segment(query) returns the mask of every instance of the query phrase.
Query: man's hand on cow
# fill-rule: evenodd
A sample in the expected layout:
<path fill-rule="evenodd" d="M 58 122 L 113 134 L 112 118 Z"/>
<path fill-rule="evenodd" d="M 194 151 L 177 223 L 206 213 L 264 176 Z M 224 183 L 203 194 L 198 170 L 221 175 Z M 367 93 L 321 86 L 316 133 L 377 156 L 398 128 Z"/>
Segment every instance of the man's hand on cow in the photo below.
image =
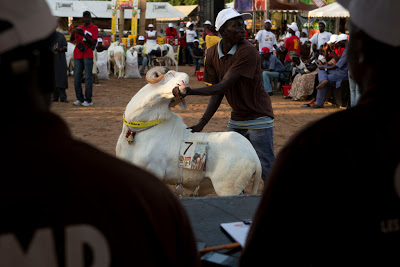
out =
<path fill-rule="evenodd" d="M 201 120 L 198 122 L 199 123 L 193 126 L 187 128 L 190 129 L 191 129 L 193 133 L 194 132 L 201 132 L 207 123 L 204 119 L 199 119 Z"/>
<path fill-rule="evenodd" d="M 173 88 L 172 92 L 174 96 L 175 97 L 181 99 L 185 98 L 187 96 L 190 89 L 190 88 L 183 85 L 177 85 L 177 86 Z"/>

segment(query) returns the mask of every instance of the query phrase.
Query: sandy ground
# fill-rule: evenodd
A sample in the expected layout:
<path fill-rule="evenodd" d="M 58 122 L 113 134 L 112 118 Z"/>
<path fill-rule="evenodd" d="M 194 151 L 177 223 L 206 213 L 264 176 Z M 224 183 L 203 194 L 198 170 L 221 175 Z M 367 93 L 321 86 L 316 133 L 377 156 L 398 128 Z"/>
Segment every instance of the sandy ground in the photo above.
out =
<path fill-rule="evenodd" d="M 71 103 L 76 100 L 73 82 L 73 77 L 68 77 L 69 88 L 67 92 L 69 103 L 55 102 L 52 103 L 51 110 L 62 117 L 68 124 L 74 137 L 87 142 L 107 153 L 115 155 L 115 147 L 122 128 L 122 116 L 126 106 L 135 93 L 139 90 L 147 83 L 144 77 L 141 79 L 120 79 L 110 76 L 110 80 L 100 80 L 99 84 L 94 84 L 93 89 L 93 101 L 94 105 L 89 107 L 75 106 Z M 278 156 L 281 149 L 294 134 L 308 124 L 332 113 L 339 111 L 339 108 L 328 105 L 323 109 L 313 109 L 300 107 L 305 103 L 283 99 L 283 93 L 278 92 L 278 96 L 271 96 L 273 108 L 275 114 L 274 143 L 275 154 Z M 206 108 L 209 97 L 193 96 L 188 96 L 186 100 L 188 105 L 187 111 L 177 107 L 172 110 L 182 116 L 185 123 L 189 126 L 195 125 L 202 115 Z M 230 107 L 225 98 L 219 109 L 202 132 L 218 132 L 225 131 L 230 114 Z M 194 74 L 194 67 L 186 66 L 179 66 L 179 71 L 188 73 L 190 77 L 190 84 L 191 88 L 196 88 L 204 86 L 204 82 L 199 82 Z M 252 184 L 249 184 L 245 191 L 250 193 Z M 263 184 L 261 182 L 258 193 L 262 192 Z"/>

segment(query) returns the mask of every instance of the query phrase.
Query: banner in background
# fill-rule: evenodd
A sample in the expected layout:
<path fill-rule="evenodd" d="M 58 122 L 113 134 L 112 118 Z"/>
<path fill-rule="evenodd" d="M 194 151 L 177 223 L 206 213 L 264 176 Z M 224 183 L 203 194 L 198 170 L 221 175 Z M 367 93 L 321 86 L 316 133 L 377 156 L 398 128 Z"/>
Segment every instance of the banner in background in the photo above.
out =
<path fill-rule="evenodd" d="M 319 8 L 324 6 L 327 4 L 322 0 L 312 0 L 315 5 Z"/>
<path fill-rule="evenodd" d="M 255 0 L 254 2 L 253 11 L 265 11 L 266 9 L 266 0 Z"/>
<path fill-rule="evenodd" d="M 137 31 L 138 15 L 138 9 L 134 8 L 133 10 L 132 8 L 132 16 L 131 31 L 131 35 L 135 36 L 136 39 L 137 35 Z"/>
<path fill-rule="evenodd" d="M 114 35 L 116 34 L 117 26 L 117 10 L 114 5 L 112 11 L 111 30 L 113 37 L 114 40 Z"/>
<path fill-rule="evenodd" d="M 234 8 L 239 12 L 248 11 L 252 11 L 253 9 L 252 0 L 235 0 L 234 3 Z"/>

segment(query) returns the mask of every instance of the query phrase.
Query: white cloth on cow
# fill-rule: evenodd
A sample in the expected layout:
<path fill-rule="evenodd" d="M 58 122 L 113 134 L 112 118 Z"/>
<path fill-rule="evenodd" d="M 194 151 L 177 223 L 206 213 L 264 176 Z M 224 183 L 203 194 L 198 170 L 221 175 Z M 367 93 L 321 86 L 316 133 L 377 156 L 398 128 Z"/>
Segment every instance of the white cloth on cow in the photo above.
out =
<path fill-rule="evenodd" d="M 125 74 L 124 78 L 141 78 L 141 76 L 138 69 L 138 60 L 137 51 L 134 51 L 132 55 L 132 52 L 128 50 L 126 52 L 126 63 Z"/>
<path fill-rule="evenodd" d="M 97 52 L 97 67 L 99 72 L 98 73 L 98 79 L 102 79 L 109 80 L 108 68 L 107 63 L 108 65 L 108 54 L 107 50 L 105 50 L 101 52 Z"/>

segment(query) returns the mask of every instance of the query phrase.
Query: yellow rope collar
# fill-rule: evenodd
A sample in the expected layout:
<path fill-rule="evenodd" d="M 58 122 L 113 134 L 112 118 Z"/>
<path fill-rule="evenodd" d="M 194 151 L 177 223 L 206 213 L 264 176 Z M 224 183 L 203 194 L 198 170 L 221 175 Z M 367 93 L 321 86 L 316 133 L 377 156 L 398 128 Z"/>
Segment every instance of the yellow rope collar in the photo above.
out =
<path fill-rule="evenodd" d="M 162 119 L 153 121 L 145 122 L 133 122 L 135 121 L 130 122 L 126 121 L 124 114 L 123 116 L 123 123 L 129 127 L 137 128 L 141 128 L 154 126 L 159 124 L 160 123 L 164 121 Z"/>

